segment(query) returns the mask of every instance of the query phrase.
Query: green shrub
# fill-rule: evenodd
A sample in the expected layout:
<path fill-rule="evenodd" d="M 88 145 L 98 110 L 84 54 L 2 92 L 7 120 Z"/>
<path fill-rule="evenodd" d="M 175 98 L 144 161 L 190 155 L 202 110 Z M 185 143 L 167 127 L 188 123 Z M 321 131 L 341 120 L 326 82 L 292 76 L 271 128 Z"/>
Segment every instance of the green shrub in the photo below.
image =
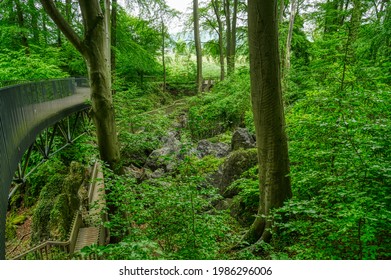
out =
<path fill-rule="evenodd" d="M 288 115 L 288 129 L 291 164 L 291 173 L 294 198 L 274 214 L 275 226 L 275 251 L 285 250 L 292 258 L 307 259 L 390 259 L 391 243 L 386 236 L 391 229 L 391 195 L 389 186 L 391 185 L 391 148 L 390 136 L 391 122 L 389 92 L 373 92 L 361 90 L 353 92 L 331 93 L 326 91 L 309 93 L 306 98 L 299 101 Z"/>
<path fill-rule="evenodd" d="M 197 97 L 193 98 L 193 103 L 190 107 L 189 112 L 189 129 L 194 139 L 200 139 L 212 137 L 245 123 L 245 116 L 247 111 L 250 110 L 250 104 L 249 75 L 247 70 L 242 70 L 236 74 L 217 84 L 210 93 L 205 94 L 201 97 Z"/>

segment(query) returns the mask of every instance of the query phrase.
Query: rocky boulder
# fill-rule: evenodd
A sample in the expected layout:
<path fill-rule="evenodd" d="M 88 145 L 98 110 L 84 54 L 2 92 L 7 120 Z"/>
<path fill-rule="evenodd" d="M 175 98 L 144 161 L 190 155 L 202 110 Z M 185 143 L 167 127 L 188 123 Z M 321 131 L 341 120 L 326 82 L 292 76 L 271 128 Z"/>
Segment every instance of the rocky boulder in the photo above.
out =
<path fill-rule="evenodd" d="M 143 168 L 147 168 L 153 171 L 160 169 L 162 169 L 167 172 L 171 171 L 175 168 L 175 164 L 176 160 L 180 158 L 180 153 L 182 146 L 181 142 L 177 139 L 178 135 L 176 132 L 169 132 L 167 136 L 163 137 L 161 141 L 163 145 L 160 149 L 154 150 L 149 156 Z"/>
<path fill-rule="evenodd" d="M 234 188 L 228 188 L 235 180 L 239 179 L 242 173 L 253 167 L 258 164 L 257 157 L 257 149 L 249 149 L 245 150 L 241 149 L 232 152 L 226 159 L 222 165 L 219 168 L 218 172 L 212 176 L 211 183 L 219 189 L 221 195 L 231 198 L 239 193 L 239 190 Z"/>
<path fill-rule="evenodd" d="M 230 148 L 228 144 L 222 143 L 213 143 L 207 140 L 202 140 L 198 142 L 198 145 L 196 150 L 197 156 L 201 158 L 208 155 L 212 155 L 219 158 L 224 157 L 228 155 L 230 151 Z"/>
<path fill-rule="evenodd" d="M 238 128 L 233 134 L 231 142 L 231 148 L 233 151 L 241 149 L 247 149 L 254 148 L 256 147 L 256 143 L 255 136 L 250 133 L 247 128 Z"/>

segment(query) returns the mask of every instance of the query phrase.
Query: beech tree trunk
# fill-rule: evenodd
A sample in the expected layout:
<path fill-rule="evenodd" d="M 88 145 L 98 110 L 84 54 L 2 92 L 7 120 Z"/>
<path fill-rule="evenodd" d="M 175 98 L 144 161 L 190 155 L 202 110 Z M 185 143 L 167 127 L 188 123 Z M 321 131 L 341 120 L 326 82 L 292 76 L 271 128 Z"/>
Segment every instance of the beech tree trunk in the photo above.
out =
<path fill-rule="evenodd" d="M 203 81 L 202 72 L 202 54 L 201 45 L 200 34 L 199 21 L 198 0 L 193 0 L 193 7 L 194 27 L 194 36 L 196 52 L 197 69 L 196 84 L 197 89 L 197 93 L 201 93 L 202 91 L 202 85 Z"/>
<path fill-rule="evenodd" d="M 223 24 L 221 18 L 220 8 L 218 0 L 213 0 L 211 1 L 218 24 L 218 34 L 219 48 L 219 52 L 220 72 L 220 81 L 224 80 L 225 76 L 225 67 L 224 54 L 223 35 Z"/>
<path fill-rule="evenodd" d="M 272 222 L 266 219 L 272 209 L 281 207 L 284 201 L 292 196 L 289 174 L 289 166 L 288 151 L 282 97 L 278 41 L 278 24 L 276 16 L 277 1 L 265 0 L 248 0 L 248 21 L 250 60 L 251 96 L 256 134 L 259 166 L 260 196 L 258 215 L 244 238 L 245 242 L 254 243 L 260 240 L 269 241 L 271 237 L 271 228 Z"/>
<path fill-rule="evenodd" d="M 166 32 L 165 31 L 165 27 L 163 19 L 163 16 L 161 19 L 161 26 L 162 44 L 162 58 L 163 76 L 163 87 L 162 89 L 164 93 L 166 89 L 167 79 L 167 75 L 165 57 L 165 49 L 166 45 L 165 40 L 165 36 Z"/>
<path fill-rule="evenodd" d="M 234 72 L 235 70 L 236 50 L 236 38 L 237 22 L 238 4 L 238 0 L 234 0 L 234 5 L 233 10 L 232 21 L 231 32 L 232 32 L 231 36 L 231 40 L 230 44 L 231 44 L 230 50 L 231 52 L 230 54 L 231 72 Z"/>
<path fill-rule="evenodd" d="M 224 9 L 226 21 L 226 53 L 227 69 L 227 73 L 228 77 L 230 75 L 232 71 L 231 54 L 231 38 L 232 34 L 231 21 L 230 1 L 231 0 L 224 0 Z"/>
<path fill-rule="evenodd" d="M 233 73 L 235 69 L 235 63 L 236 43 L 236 34 L 237 16 L 238 4 L 238 0 L 233 0 L 233 10 L 231 11 L 231 0 L 224 0 L 224 9 L 226 21 L 226 49 L 227 71 L 227 76 Z"/>
<path fill-rule="evenodd" d="M 287 39 L 286 44 L 285 66 L 284 72 L 285 74 L 285 71 L 289 71 L 291 64 L 291 47 L 293 31 L 294 24 L 297 7 L 297 0 L 291 0 L 290 19 L 289 23 L 289 27 Z"/>
<path fill-rule="evenodd" d="M 69 40 L 83 56 L 87 63 L 91 89 L 92 115 L 96 128 L 98 143 L 101 159 L 109 164 L 110 168 L 117 173 L 121 173 L 119 146 L 118 143 L 111 89 L 110 39 L 108 25 L 108 8 L 106 0 L 104 4 L 106 10 L 102 11 L 100 0 L 79 0 L 79 5 L 82 13 L 84 32 L 84 39 L 82 40 L 72 28 L 59 11 L 52 0 L 40 0 L 46 11 L 60 29 Z"/>
<path fill-rule="evenodd" d="M 112 2 L 111 7 L 112 5 L 111 14 L 111 67 L 112 83 L 116 82 L 115 81 L 116 73 L 116 51 L 115 49 L 117 45 L 117 7 L 118 5 L 117 0 L 112 0 Z M 112 90 L 112 93 L 115 94 L 115 90 Z"/>

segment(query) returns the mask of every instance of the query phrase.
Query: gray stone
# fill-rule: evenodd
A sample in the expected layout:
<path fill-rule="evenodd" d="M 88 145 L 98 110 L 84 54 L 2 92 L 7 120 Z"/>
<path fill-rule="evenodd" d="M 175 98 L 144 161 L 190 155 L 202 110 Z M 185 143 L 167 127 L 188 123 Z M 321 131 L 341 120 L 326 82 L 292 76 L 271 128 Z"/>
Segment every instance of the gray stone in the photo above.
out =
<path fill-rule="evenodd" d="M 238 128 L 233 134 L 231 141 L 231 148 L 233 151 L 241 149 L 246 149 L 255 148 L 256 146 L 255 136 L 250 133 L 247 128 Z"/>
<path fill-rule="evenodd" d="M 144 166 L 146 168 L 148 168 L 154 171 L 161 169 L 167 172 L 172 171 L 176 166 L 176 161 L 180 158 L 181 154 L 182 144 L 178 139 L 179 135 L 176 131 L 170 131 L 167 136 L 162 137 L 161 141 L 163 145 L 160 149 L 154 150 L 149 156 Z"/>
<path fill-rule="evenodd" d="M 164 171 L 162 168 L 160 168 L 156 170 L 151 174 L 151 178 L 156 179 L 163 177 L 165 172 Z"/>
<path fill-rule="evenodd" d="M 257 149 L 251 149 L 245 150 L 241 149 L 231 153 L 224 162 L 219 168 L 218 172 L 212 176 L 211 181 L 212 185 L 218 188 L 221 195 L 225 197 L 232 197 L 238 194 L 239 190 L 234 188 L 229 189 L 228 187 L 236 180 L 239 179 L 242 173 L 257 165 Z"/>
<path fill-rule="evenodd" d="M 219 158 L 224 157 L 228 155 L 230 151 L 230 148 L 228 144 L 222 143 L 213 143 L 207 140 L 202 140 L 198 142 L 197 151 L 197 156 L 201 158 L 208 155 L 213 155 Z"/>

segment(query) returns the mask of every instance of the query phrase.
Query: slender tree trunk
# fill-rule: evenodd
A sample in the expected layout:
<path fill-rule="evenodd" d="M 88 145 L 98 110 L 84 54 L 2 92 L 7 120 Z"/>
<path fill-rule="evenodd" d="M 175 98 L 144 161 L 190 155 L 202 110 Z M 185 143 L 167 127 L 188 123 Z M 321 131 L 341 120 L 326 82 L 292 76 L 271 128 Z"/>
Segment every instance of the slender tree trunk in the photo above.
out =
<path fill-rule="evenodd" d="M 62 44 L 61 32 L 60 29 L 57 29 L 57 47 L 61 48 Z"/>
<path fill-rule="evenodd" d="M 43 33 L 44 45 L 45 46 L 47 46 L 48 42 L 47 34 L 48 32 L 46 24 L 47 20 L 47 16 L 45 12 L 42 16 Z"/>
<path fill-rule="evenodd" d="M 344 24 L 347 12 L 349 6 L 350 0 L 345 0 L 343 0 L 341 3 L 341 9 L 338 11 L 341 11 L 342 15 L 337 17 L 341 18 L 340 19 L 339 24 L 341 26 Z M 343 3 L 344 5 L 344 3 L 344 1 L 346 1 L 344 6 Z"/>
<path fill-rule="evenodd" d="M 117 0 L 112 0 L 111 21 L 111 69 L 112 81 L 113 85 L 115 83 L 116 75 L 116 56 L 117 36 L 117 9 L 118 5 Z M 113 88 L 112 93 L 115 94 L 115 90 Z"/>
<path fill-rule="evenodd" d="M 225 76 L 225 69 L 224 52 L 223 33 L 223 24 L 221 18 L 219 2 L 218 0 L 212 0 L 212 4 L 217 21 L 218 25 L 218 34 L 219 48 L 219 52 L 220 72 L 220 81 L 224 80 Z"/>
<path fill-rule="evenodd" d="M 361 23 L 362 13 L 361 7 L 362 9 L 361 2 L 363 0 L 353 0 L 353 7 L 351 19 L 350 35 L 351 39 L 351 44 L 353 45 L 356 41 L 357 40 L 360 27 Z"/>
<path fill-rule="evenodd" d="M 166 89 L 166 71 L 165 54 L 165 28 L 163 20 L 163 17 L 161 20 L 161 24 L 162 42 L 162 57 L 163 75 L 163 93 Z"/>
<path fill-rule="evenodd" d="M 252 243 L 262 240 L 268 242 L 271 237 L 270 229 L 272 224 L 266 217 L 272 209 L 281 207 L 284 201 L 292 196 L 289 174 L 289 165 L 287 139 L 285 132 L 285 124 L 281 85 L 278 40 L 278 24 L 276 16 L 277 1 L 263 0 L 248 0 L 248 21 L 250 60 L 251 96 L 256 134 L 259 166 L 260 200 L 258 214 L 254 222 L 244 237 L 244 241 Z"/>
<path fill-rule="evenodd" d="M 33 41 L 35 44 L 39 44 L 39 37 L 38 18 L 38 11 L 36 7 L 35 6 L 35 1 L 33 0 L 29 0 L 28 2 L 30 14 L 31 14 L 31 27 L 33 35 Z"/>
<path fill-rule="evenodd" d="M 333 33 L 337 30 L 337 26 L 340 24 L 339 9 L 338 10 L 340 0 L 328 0 L 326 5 L 325 18 L 324 31 L 324 35 L 327 35 Z"/>
<path fill-rule="evenodd" d="M 18 22 L 19 27 L 23 30 L 20 33 L 21 39 L 21 44 L 25 49 L 26 55 L 29 55 L 30 53 L 29 45 L 27 36 L 26 35 L 24 30 L 23 29 L 25 28 L 25 20 L 23 12 L 21 5 L 20 0 L 16 0 L 14 1 L 16 8 L 16 10 Z"/>
<path fill-rule="evenodd" d="M 62 44 L 62 36 L 61 38 L 62 34 L 60 28 L 57 28 L 56 32 L 57 34 L 57 47 L 61 48 Z M 53 2 L 55 2 L 57 6 L 57 3 L 60 1 L 56 0 Z"/>
<path fill-rule="evenodd" d="M 284 12 L 285 8 L 285 3 L 284 3 L 285 1 L 284 0 L 280 0 L 279 11 L 279 23 L 280 25 L 283 21 Z"/>
<path fill-rule="evenodd" d="M 73 0 L 66 0 L 65 9 L 66 9 L 65 13 L 66 11 L 66 19 L 68 23 L 70 23 L 72 18 L 72 3 L 71 1 Z"/>
<path fill-rule="evenodd" d="M 232 72 L 231 53 L 232 53 L 231 48 L 232 33 L 231 22 L 231 15 L 230 4 L 230 0 L 224 0 L 224 9 L 226 21 L 226 51 L 227 71 L 227 75 L 229 76 Z"/>
<path fill-rule="evenodd" d="M 203 81 L 202 72 L 202 54 L 201 45 L 200 34 L 199 21 L 198 0 L 193 0 L 193 7 L 194 27 L 194 37 L 196 50 L 197 70 L 196 83 L 197 89 L 197 93 L 201 93 L 202 91 L 202 85 Z"/>
<path fill-rule="evenodd" d="M 355 60 L 355 43 L 358 37 L 358 34 L 361 23 L 362 12 L 361 9 L 361 0 L 353 0 L 353 6 L 351 18 L 350 23 L 350 29 L 348 38 L 346 43 L 345 50 L 345 54 L 341 82 L 340 90 L 343 91 L 345 88 L 345 83 L 346 73 L 349 66 L 354 64 Z"/>
<path fill-rule="evenodd" d="M 231 53 L 230 52 L 231 59 L 230 57 L 231 69 L 232 74 L 235 70 L 236 49 L 236 38 L 237 22 L 238 2 L 238 0 L 234 0 L 234 5 L 232 18 L 232 22 L 231 33 L 232 31 L 231 40 L 231 45 L 230 49 Z"/>
<path fill-rule="evenodd" d="M 291 0 L 290 19 L 289 23 L 289 27 L 286 45 L 285 65 L 284 73 L 288 71 L 289 71 L 291 64 L 291 46 L 293 31 L 294 24 L 297 7 L 297 0 Z"/>

